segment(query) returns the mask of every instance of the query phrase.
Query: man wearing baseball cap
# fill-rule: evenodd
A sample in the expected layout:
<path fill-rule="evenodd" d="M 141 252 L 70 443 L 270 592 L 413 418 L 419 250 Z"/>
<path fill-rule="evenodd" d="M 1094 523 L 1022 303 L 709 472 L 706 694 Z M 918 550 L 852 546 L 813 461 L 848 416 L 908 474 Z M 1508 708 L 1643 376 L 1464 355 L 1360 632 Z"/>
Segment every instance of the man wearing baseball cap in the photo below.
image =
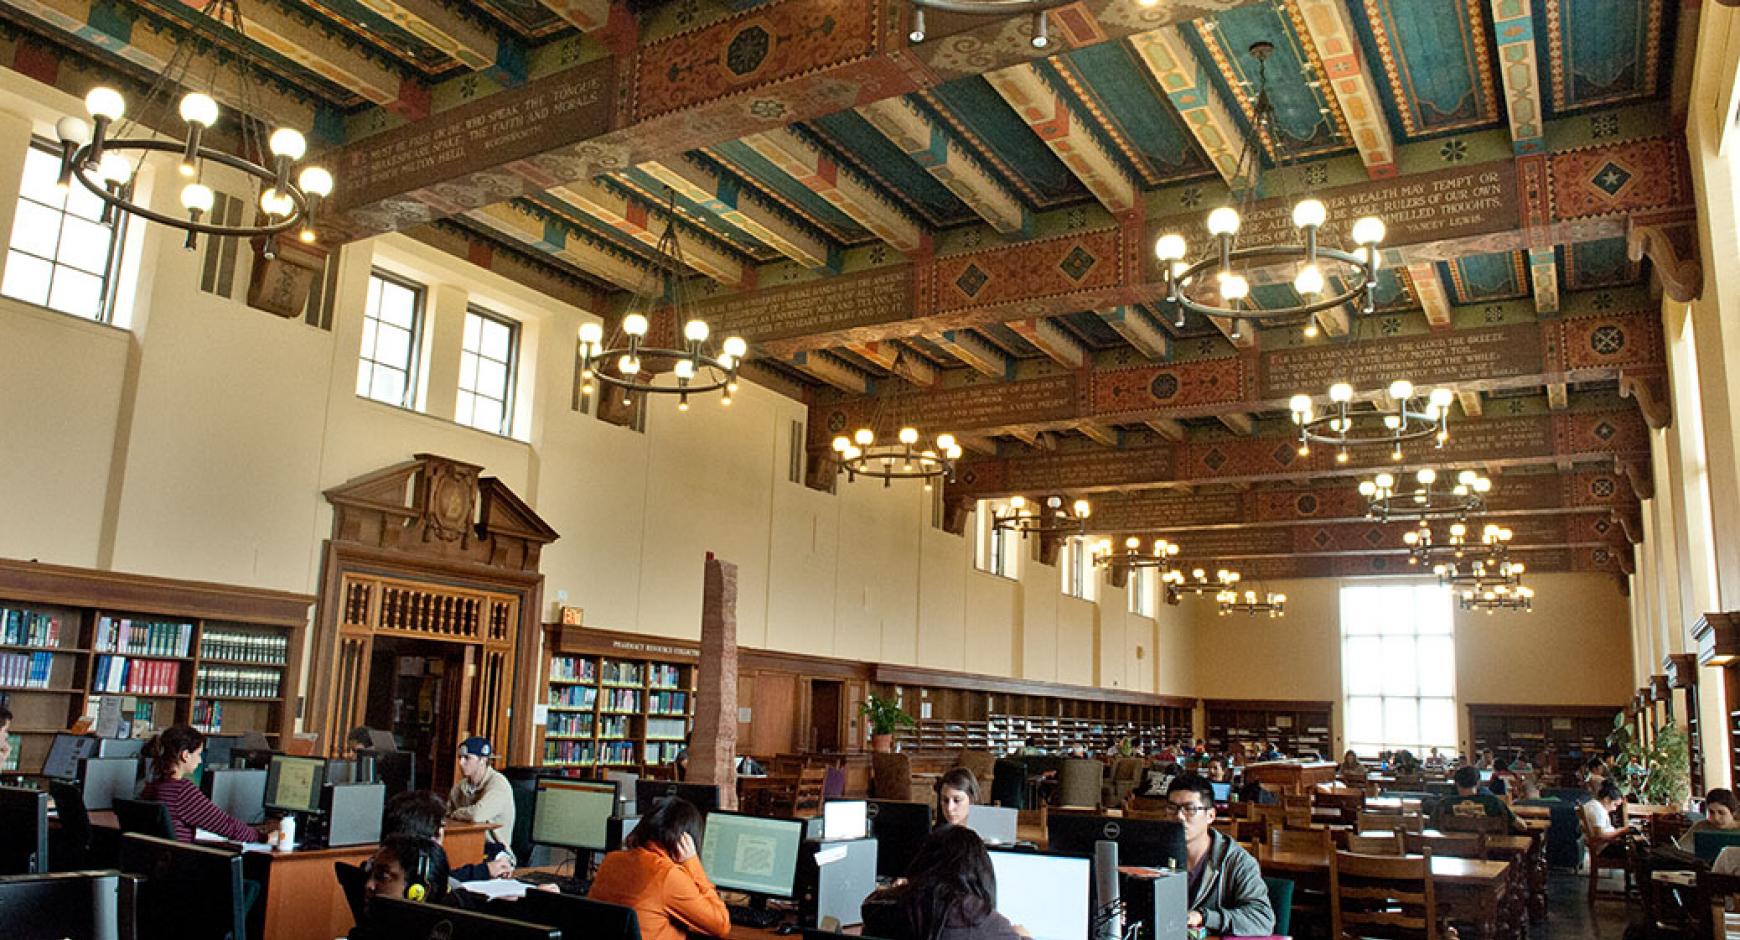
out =
<path fill-rule="evenodd" d="M 481 736 L 471 736 L 461 743 L 459 750 L 459 776 L 452 788 L 449 798 L 449 819 L 498 825 L 487 837 L 505 848 L 511 840 L 515 821 L 515 808 L 510 785 L 506 778 L 489 765 L 494 753 L 489 741 Z"/>

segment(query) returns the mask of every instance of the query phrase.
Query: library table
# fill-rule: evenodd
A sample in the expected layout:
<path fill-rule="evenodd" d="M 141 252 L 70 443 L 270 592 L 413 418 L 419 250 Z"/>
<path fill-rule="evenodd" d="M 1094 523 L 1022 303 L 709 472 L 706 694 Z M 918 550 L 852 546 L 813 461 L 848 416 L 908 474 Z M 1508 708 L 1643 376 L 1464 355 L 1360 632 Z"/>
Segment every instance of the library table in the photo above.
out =
<path fill-rule="evenodd" d="M 1474 935 L 1482 940 L 1522 935 L 1521 920 L 1505 901 L 1513 863 L 1506 861 L 1435 856 L 1431 860 L 1432 877 L 1440 905 L 1451 921 L 1472 925 Z M 1256 856 L 1263 873 L 1302 876 L 1328 891 L 1331 856 L 1327 853 L 1308 851 L 1277 852 L 1267 845 L 1261 845 Z"/>
<path fill-rule="evenodd" d="M 1514 873 L 1520 877 L 1518 888 L 1526 892 L 1530 918 L 1537 920 L 1545 918 L 1547 913 L 1547 868 L 1544 850 L 1544 833 L 1532 831 L 1528 834 L 1495 834 L 1484 837 L 1487 859 L 1509 861 L 1518 866 Z M 1421 834 L 1428 837 L 1454 834 L 1428 828 Z M 1393 836 L 1392 832 L 1379 830 L 1364 834 L 1382 837 Z"/>
<path fill-rule="evenodd" d="M 1331 783 L 1335 778 L 1337 764 L 1325 761 L 1310 762 L 1298 761 L 1272 761 L 1248 764 L 1244 768 L 1245 781 L 1257 781 L 1275 790 L 1292 795 L 1305 795 L 1314 785 Z"/>

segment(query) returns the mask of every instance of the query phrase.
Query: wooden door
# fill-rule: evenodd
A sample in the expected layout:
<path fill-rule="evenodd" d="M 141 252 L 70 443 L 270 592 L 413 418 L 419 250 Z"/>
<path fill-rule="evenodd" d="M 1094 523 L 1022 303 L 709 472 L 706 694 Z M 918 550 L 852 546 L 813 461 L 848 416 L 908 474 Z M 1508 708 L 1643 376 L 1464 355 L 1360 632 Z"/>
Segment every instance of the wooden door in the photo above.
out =
<path fill-rule="evenodd" d="M 843 723 L 843 686 L 839 680 L 812 679 L 810 683 L 810 700 L 807 750 L 814 753 L 838 753 L 842 751 Z"/>
<path fill-rule="evenodd" d="M 748 753 L 767 756 L 794 752 L 798 749 L 795 737 L 795 719 L 798 711 L 799 687 L 796 675 L 788 673 L 765 672 L 755 675 L 754 709 Z"/>

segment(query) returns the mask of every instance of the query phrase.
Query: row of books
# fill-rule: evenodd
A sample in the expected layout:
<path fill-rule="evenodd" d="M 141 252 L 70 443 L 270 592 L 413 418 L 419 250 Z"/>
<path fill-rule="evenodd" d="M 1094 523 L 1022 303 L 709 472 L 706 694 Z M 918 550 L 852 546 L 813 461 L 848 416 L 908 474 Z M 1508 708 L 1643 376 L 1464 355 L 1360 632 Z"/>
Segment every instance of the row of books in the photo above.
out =
<path fill-rule="evenodd" d="M 547 740 L 545 744 L 545 755 L 544 759 L 546 764 L 594 764 L 596 757 L 596 744 L 591 741 Z"/>
<path fill-rule="evenodd" d="M 58 615 L 18 608 L 0 608 L 0 643 L 11 645 L 54 647 L 59 645 L 61 621 Z"/>
<path fill-rule="evenodd" d="M 667 714 L 680 715 L 686 713 L 687 697 L 687 692 L 657 691 L 649 692 L 649 712 L 656 714 Z"/>
<path fill-rule="evenodd" d="M 678 689 L 683 688 L 680 669 L 677 665 L 659 663 L 649 664 L 649 676 L 648 685 L 652 688 Z"/>
<path fill-rule="evenodd" d="M 647 719 L 646 738 L 651 739 L 681 739 L 686 735 L 688 730 L 686 720 L 682 718 L 660 718 L 654 717 Z"/>
<path fill-rule="evenodd" d="M 632 742 L 620 741 L 622 742 L 605 742 L 601 745 L 600 760 L 603 764 L 630 765 L 638 763 L 635 749 L 636 745 Z"/>
<path fill-rule="evenodd" d="M 554 706 L 590 709 L 594 707 L 598 690 L 592 687 L 582 686 L 560 686 L 551 688 L 549 704 Z"/>
<path fill-rule="evenodd" d="M 644 684 L 641 664 L 629 662 L 618 662 L 605 660 L 602 665 L 602 681 L 608 684 L 639 685 Z"/>
<path fill-rule="evenodd" d="M 550 678 L 554 680 L 575 681 L 597 681 L 597 665 L 595 661 L 579 657 L 567 656 L 555 656 L 551 658 Z"/>
<path fill-rule="evenodd" d="M 92 648 L 99 652 L 116 652 L 136 655 L 185 657 L 189 655 L 193 630 L 193 623 L 150 621 L 104 615 L 100 617 Z"/>
<path fill-rule="evenodd" d="M 0 653 L 0 686 L 32 688 L 49 688 L 53 659 L 52 654 L 45 652 L 27 653 Z"/>
<path fill-rule="evenodd" d="M 600 738 L 618 738 L 627 737 L 629 732 L 627 716 L 615 715 L 617 716 L 606 715 L 600 717 L 598 725 Z"/>
<path fill-rule="evenodd" d="M 223 703 L 218 701 L 202 700 L 193 702 L 190 724 L 203 733 L 210 734 L 219 733 L 222 726 Z"/>
<path fill-rule="evenodd" d="M 653 765 L 660 765 L 672 762 L 685 746 L 680 742 L 652 742 L 647 744 L 646 757 L 646 763 Z"/>
<path fill-rule="evenodd" d="M 93 677 L 92 692 L 121 692 L 152 695 L 176 695 L 181 663 L 147 659 L 130 659 L 125 656 L 98 656 Z"/>
<path fill-rule="evenodd" d="M 226 631 L 216 631 L 208 629 L 201 636 L 200 657 L 270 665 L 284 665 L 288 662 L 289 640 L 288 634 L 257 634 Z"/>
<path fill-rule="evenodd" d="M 606 711 L 638 713 L 641 709 L 640 691 L 629 689 L 606 689 L 602 710 Z"/>
<path fill-rule="evenodd" d="M 546 734 L 560 736 L 592 736 L 593 716 L 588 712 L 550 712 L 546 726 Z"/>
<path fill-rule="evenodd" d="M 240 667 L 222 667 L 201 665 L 197 674 L 195 691 L 196 695 L 244 697 L 268 699 L 278 697 L 282 673 L 278 670 Z"/>

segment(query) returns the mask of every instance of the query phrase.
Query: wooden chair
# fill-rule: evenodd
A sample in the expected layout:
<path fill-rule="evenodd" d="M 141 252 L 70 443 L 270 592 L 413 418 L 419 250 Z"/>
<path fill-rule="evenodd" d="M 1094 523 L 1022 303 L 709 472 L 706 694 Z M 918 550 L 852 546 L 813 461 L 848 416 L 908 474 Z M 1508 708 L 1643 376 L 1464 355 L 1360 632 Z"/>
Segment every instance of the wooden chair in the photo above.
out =
<path fill-rule="evenodd" d="M 1402 835 L 1406 852 L 1417 854 L 1428 852 L 1435 855 L 1471 859 L 1481 859 L 1486 857 L 1485 835 L 1477 833 L 1446 833 L 1428 836 L 1420 833 L 1407 832 Z"/>
<path fill-rule="evenodd" d="M 1097 808 L 1100 804 L 1105 765 L 1097 760 L 1081 758 L 1065 759 L 1059 773 L 1059 805 L 1069 807 Z"/>
<path fill-rule="evenodd" d="M 871 798 L 907 801 L 912 797 L 912 785 L 911 759 L 906 753 L 872 753 Z"/>
<path fill-rule="evenodd" d="M 1417 814 L 1392 814 L 1368 812 L 1360 812 L 1356 831 L 1363 832 L 1374 830 L 1384 830 L 1400 832 L 1421 832 L 1424 827 L 1423 817 Z"/>
<path fill-rule="evenodd" d="M 1346 851 L 1353 854 L 1372 855 L 1399 856 L 1405 854 L 1403 834 L 1396 832 L 1389 833 L 1359 834 L 1348 834 L 1347 839 Z"/>
<path fill-rule="evenodd" d="M 1333 807 L 1339 811 L 1342 822 L 1348 824 L 1356 823 L 1360 812 L 1364 809 L 1366 794 L 1361 790 L 1341 790 L 1321 794 L 1316 798 L 1317 805 Z"/>
<path fill-rule="evenodd" d="M 1434 886 L 1430 873 L 1430 857 L 1387 857 L 1338 852 L 1332 856 L 1330 874 L 1332 936 L 1341 940 L 1378 936 L 1400 940 L 1435 940 L 1450 936 L 1441 929 Z"/>
<path fill-rule="evenodd" d="M 798 818 L 814 816 L 821 814 L 827 769 L 819 766 L 805 768 L 798 773 L 797 779 L 790 792 L 789 812 L 783 814 L 789 817 Z"/>
<path fill-rule="evenodd" d="M 1453 814 L 1446 814 L 1440 821 L 1440 829 L 1445 832 L 1462 832 L 1479 833 L 1483 835 L 1504 835 L 1509 833 L 1509 821 L 1502 816 L 1457 816 Z"/>
<path fill-rule="evenodd" d="M 1311 829 L 1315 826 L 1312 810 L 1308 805 L 1304 807 L 1284 807 L 1284 828 L 1293 829 Z"/>
<path fill-rule="evenodd" d="M 1286 817 L 1284 808 L 1280 806 L 1253 804 L 1249 811 L 1249 819 L 1263 824 L 1265 832 L 1285 828 L 1286 824 Z"/>
<path fill-rule="evenodd" d="M 991 795 L 997 760 L 996 755 L 990 751 L 962 748 L 957 757 L 957 766 L 967 769 L 973 774 L 979 786 L 981 803 L 988 804 L 992 801 Z"/>
<path fill-rule="evenodd" d="M 1602 849 L 1616 840 L 1600 840 L 1591 829 L 1588 816 L 1579 809 L 1576 814 L 1587 852 L 1589 867 L 1588 900 L 1591 905 L 1599 896 L 1606 897 L 1628 898 L 1633 888 L 1632 869 L 1627 859 L 1623 857 L 1602 856 Z M 1601 872 L 1617 870 L 1622 874 L 1622 890 L 1617 893 L 1600 890 L 1599 883 Z"/>
<path fill-rule="evenodd" d="M 1102 802 L 1107 806 L 1117 806 L 1141 786 L 1147 765 L 1145 759 L 1138 757 L 1119 757 L 1112 762 L 1110 775 L 1105 785 L 1105 791 L 1102 795 Z"/>
<path fill-rule="evenodd" d="M 1289 852 L 1310 853 L 1327 856 L 1333 848 L 1332 836 L 1328 829 L 1271 829 L 1268 833 L 1268 840 L 1271 850 L 1275 852 Z"/>

